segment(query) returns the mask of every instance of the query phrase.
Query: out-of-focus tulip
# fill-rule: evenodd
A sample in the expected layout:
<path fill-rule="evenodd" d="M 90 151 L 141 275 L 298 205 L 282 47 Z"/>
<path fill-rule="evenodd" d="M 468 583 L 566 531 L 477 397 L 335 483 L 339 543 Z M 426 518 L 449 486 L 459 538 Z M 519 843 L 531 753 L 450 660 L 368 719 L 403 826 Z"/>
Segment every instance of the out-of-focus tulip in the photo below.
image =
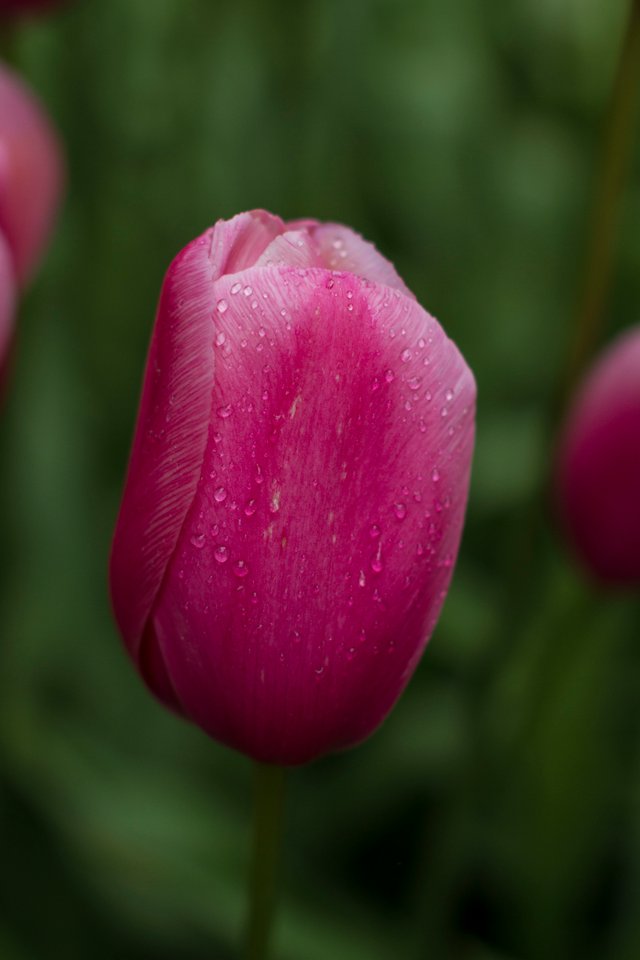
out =
<path fill-rule="evenodd" d="M 49 237 L 60 197 L 63 175 L 62 152 L 56 135 L 41 105 L 18 77 L 0 63 L 0 230 L 7 239 L 11 251 L 19 284 L 23 285 L 33 270 Z"/>
<path fill-rule="evenodd" d="M 121 633 L 140 672 L 155 695 L 219 740 L 267 763 L 297 764 L 364 739 L 382 721 L 409 680 L 438 618 L 456 560 L 467 498 L 474 433 L 475 382 L 462 356 L 438 323 L 416 301 L 392 267 L 371 245 L 346 227 L 306 221 L 287 224 L 259 210 L 219 222 L 176 256 L 165 278 L 152 339 L 136 433 L 111 558 L 112 598 Z"/>
<path fill-rule="evenodd" d="M 577 555 L 587 569 L 598 579 L 605 582 L 632 585 L 640 585 L 640 327 L 636 327 L 623 334 L 598 358 L 576 394 L 565 425 L 559 449 L 557 488 L 560 519 Z"/>
<path fill-rule="evenodd" d="M 13 325 L 15 301 L 15 283 L 9 249 L 4 239 L 0 233 L 0 398 L 2 394 L 6 361 Z"/>

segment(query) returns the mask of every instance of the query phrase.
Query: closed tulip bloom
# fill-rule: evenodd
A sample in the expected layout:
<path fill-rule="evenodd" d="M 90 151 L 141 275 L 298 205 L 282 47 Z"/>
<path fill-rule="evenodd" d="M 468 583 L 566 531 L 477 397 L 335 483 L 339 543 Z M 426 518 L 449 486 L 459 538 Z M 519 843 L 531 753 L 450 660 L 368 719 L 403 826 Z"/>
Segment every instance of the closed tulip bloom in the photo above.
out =
<path fill-rule="evenodd" d="M 49 238 L 60 196 L 63 178 L 62 154 L 57 137 L 42 107 L 20 79 L 4 65 L 0 64 L 0 228 L 10 247 L 19 284 L 23 285 L 31 274 Z"/>
<path fill-rule="evenodd" d="M 0 398 L 2 394 L 7 355 L 13 326 L 15 299 L 14 279 L 10 253 L 4 238 L 0 235 Z"/>
<path fill-rule="evenodd" d="M 463 526 L 474 437 L 475 381 L 461 354 L 374 247 L 346 227 L 306 221 L 287 223 L 259 210 L 218 223 L 184 249 L 169 267 L 160 298 L 131 458 L 112 551 L 111 584 L 114 609 L 126 645 L 146 683 L 159 698 L 215 738 L 263 762 L 292 765 L 359 742 L 380 724 L 406 685 L 433 630 L 450 581 Z"/>
<path fill-rule="evenodd" d="M 597 360 L 577 392 L 567 419 L 559 450 L 557 487 L 560 518 L 576 554 L 588 571 L 597 579 L 613 584 L 640 585 L 640 327 L 635 327 L 620 336 Z"/>

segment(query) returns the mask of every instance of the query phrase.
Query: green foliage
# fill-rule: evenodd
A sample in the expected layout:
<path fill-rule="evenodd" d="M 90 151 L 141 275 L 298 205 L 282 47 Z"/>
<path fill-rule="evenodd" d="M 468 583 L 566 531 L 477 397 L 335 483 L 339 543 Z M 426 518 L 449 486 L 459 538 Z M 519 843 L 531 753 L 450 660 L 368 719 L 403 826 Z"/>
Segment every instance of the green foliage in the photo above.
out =
<path fill-rule="evenodd" d="M 0 902 L 0 954 L 4 960 L 235 958 L 244 909 L 250 765 L 157 707 L 138 682 L 121 649 L 107 603 L 106 565 L 146 348 L 162 275 L 174 252 L 214 220 L 254 206 L 351 223 L 389 255 L 421 301 L 443 321 L 469 360 L 479 383 L 478 450 L 467 528 L 455 582 L 431 647 L 402 701 L 379 733 L 359 749 L 294 772 L 290 778 L 284 894 L 279 928 L 280 960 L 450 960 L 631 960 L 640 955 L 640 800 L 638 606 L 631 598 L 595 596 L 549 533 L 549 519 L 531 505 L 549 475 L 547 416 L 566 345 L 602 108 L 610 85 L 625 5 L 622 1 L 329 0 L 216 3 L 211 0 L 77 0 L 56 16 L 22 26 L 17 46 L 20 66 L 53 112 L 68 149 L 70 189 L 52 252 L 22 311 L 14 379 L 0 425 L 0 824 L 3 859 Z M 610 328 L 639 320 L 640 288 L 638 216 L 640 167 L 635 159 Z"/>

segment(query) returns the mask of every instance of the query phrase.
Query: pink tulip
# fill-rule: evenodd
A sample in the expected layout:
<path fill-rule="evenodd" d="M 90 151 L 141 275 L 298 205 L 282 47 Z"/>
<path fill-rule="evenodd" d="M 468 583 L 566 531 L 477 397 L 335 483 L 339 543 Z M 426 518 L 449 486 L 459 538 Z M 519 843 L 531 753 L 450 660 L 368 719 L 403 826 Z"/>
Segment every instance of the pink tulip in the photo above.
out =
<path fill-rule="evenodd" d="M 143 678 L 159 698 L 219 740 L 265 762 L 293 765 L 361 741 L 380 724 L 406 685 L 435 626 L 450 581 L 463 526 L 474 435 L 475 382 L 468 366 L 438 323 L 421 308 L 388 261 L 349 228 L 306 221 L 289 224 L 257 210 L 217 224 L 185 248 L 171 264 L 161 293 L 129 469 L 111 557 L 111 586 L 115 612 L 124 640 Z"/>
<path fill-rule="evenodd" d="M 574 550 L 587 569 L 598 579 L 610 583 L 640 585 L 640 327 L 635 327 L 622 335 L 599 357 L 577 393 L 568 417 L 561 443 L 558 470 L 558 499 L 560 516 Z"/>
<path fill-rule="evenodd" d="M 13 326 L 15 299 L 15 285 L 9 249 L 1 233 L 0 236 L 0 398 L 2 393 L 6 361 Z"/>
<path fill-rule="evenodd" d="M 12 253 L 19 285 L 23 285 L 33 270 L 49 238 L 62 187 L 63 167 L 61 150 L 55 133 L 40 104 L 17 76 L 0 63 L 0 230 L 6 238 Z"/>

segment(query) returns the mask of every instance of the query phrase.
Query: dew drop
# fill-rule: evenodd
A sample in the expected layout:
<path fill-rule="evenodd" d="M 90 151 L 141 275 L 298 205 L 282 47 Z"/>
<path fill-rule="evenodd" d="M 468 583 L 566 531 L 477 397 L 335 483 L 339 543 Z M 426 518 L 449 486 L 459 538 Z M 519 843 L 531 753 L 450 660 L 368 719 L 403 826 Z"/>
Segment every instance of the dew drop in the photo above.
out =
<path fill-rule="evenodd" d="M 385 380 L 387 383 L 391 383 L 395 379 L 395 375 L 391 369 L 387 369 L 385 373 Z"/>
<path fill-rule="evenodd" d="M 224 344 L 226 340 L 226 336 L 224 332 L 220 331 L 217 335 L 215 339 L 216 345 L 220 346 Z"/>
<path fill-rule="evenodd" d="M 380 536 L 381 532 L 380 528 L 377 524 L 373 524 L 370 528 L 369 534 L 372 539 L 376 539 Z"/>
<path fill-rule="evenodd" d="M 424 338 L 420 338 L 418 342 L 418 347 L 423 350 L 426 345 L 426 340 L 425 342 Z"/>
<path fill-rule="evenodd" d="M 437 467 L 434 467 L 431 474 L 431 478 L 434 483 L 438 482 L 440 479 L 440 473 Z"/>
<path fill-rule="evenodd" d="M 225 405 L 218 408 L 217 411 L 218 416 L 223 419 L 227 419 L 231 414 L 231 405 Z"/>
<path fill-rule="evenodd" d="M 378 552 L 371 560 L 370 564 L 371 568 L 374 573 L 378 573 L 382 571 L 383 567 L 382 559 Z"/>
<path fill-rule="evenodd" d="M 245 506 L 244 511 L 245 515 L 248 517 L 252 516 L 256 511 L 256 501 L 253 499 L 249 500 Z"/>
<path fill-rule="evenodd" d="M 235 282 L 230 289 L 230 294 L 235 295 L 240 292 L 242 286 L 240 282 Z"/>
<path fill-rule="evenodd" d="M 251 286 L 248 285 L 244 287 L 243 292 L 244 296 L 249 297 L 253 292 L 253 290 Z"/>
<path fill-rule="evenodd" d="M 440 411 L 440 415 L 444 418 L 448 416 L 449 411 L 447 407 L 443 406 Z"/>
<path fill-rule="evenodd" d="M 454 394 L 452 390 L 451 389 L 447 389 L 445 393 L 445 399 L 447 402 L 451 402 L 453 400 Z"/>
<path fill-rule="evenodd" d="M 404 363 L 408 362 L 412 357 L 412 353 L 407 347 L 401 354 L 400 358 L 403 363 Z"/>
<path fill-rule="evenodd" d="M 215 559 L 218 563 L 223 564 L 227 562 L 228 558 L 228 548 L 224 545 L 217 545 L 214 551 L 214 555 Z"/>
<path fill-rule="evenodd" d="M 407 509 L 405 504 L 400 502 L 394 505 L 394 511 L 395 515 L 398 520 L 402 520 L 406 517 Z"/>
<path fill-rule="evenodd" d="M 217 303 L 217 310 L 220 314 L 224 314 L 228 308 L 228 302 L 224 299 L 220 299 Z"/>
<path fill-rule="evenodd" d="M 241 578 L 246 577 L 249 571 L 245 561 L 240 559 L 234 563 L 233 568 L 233 572 L 236 577 Z"/>
<path fill-rule="evenodd" d="M 419 377 L 413 377 L 407 381 L 408 387 L 413 391 L 420 389 L 421 381 Z"/>
<path fill-rule="evenodd" d="M 264 327 L 260 327 L 258 331 L 258 333 L 261 338 L 265 337 L 266 333 L 266 331 Z"/>
<path fill-rule="evenodd" d="M 366 583 L 366 579 L 364 571 L 361 570 L 359 574 L 358 582 L 360 587 L 364 587 Z"/>
<path fill-rule="evenodd" d="M 227 497 L 227 491 L 223 486 L 219 486 L 214 492 L 214 500 L 218 503 L 224 502 Z"/>
<path fill-rule="evenodd" d="M 204 545 L 205 541 L 205 536 L 202 532 L 191 537 L 191 543 L 194 547 L 198 549 L 202 549 Z"/>

